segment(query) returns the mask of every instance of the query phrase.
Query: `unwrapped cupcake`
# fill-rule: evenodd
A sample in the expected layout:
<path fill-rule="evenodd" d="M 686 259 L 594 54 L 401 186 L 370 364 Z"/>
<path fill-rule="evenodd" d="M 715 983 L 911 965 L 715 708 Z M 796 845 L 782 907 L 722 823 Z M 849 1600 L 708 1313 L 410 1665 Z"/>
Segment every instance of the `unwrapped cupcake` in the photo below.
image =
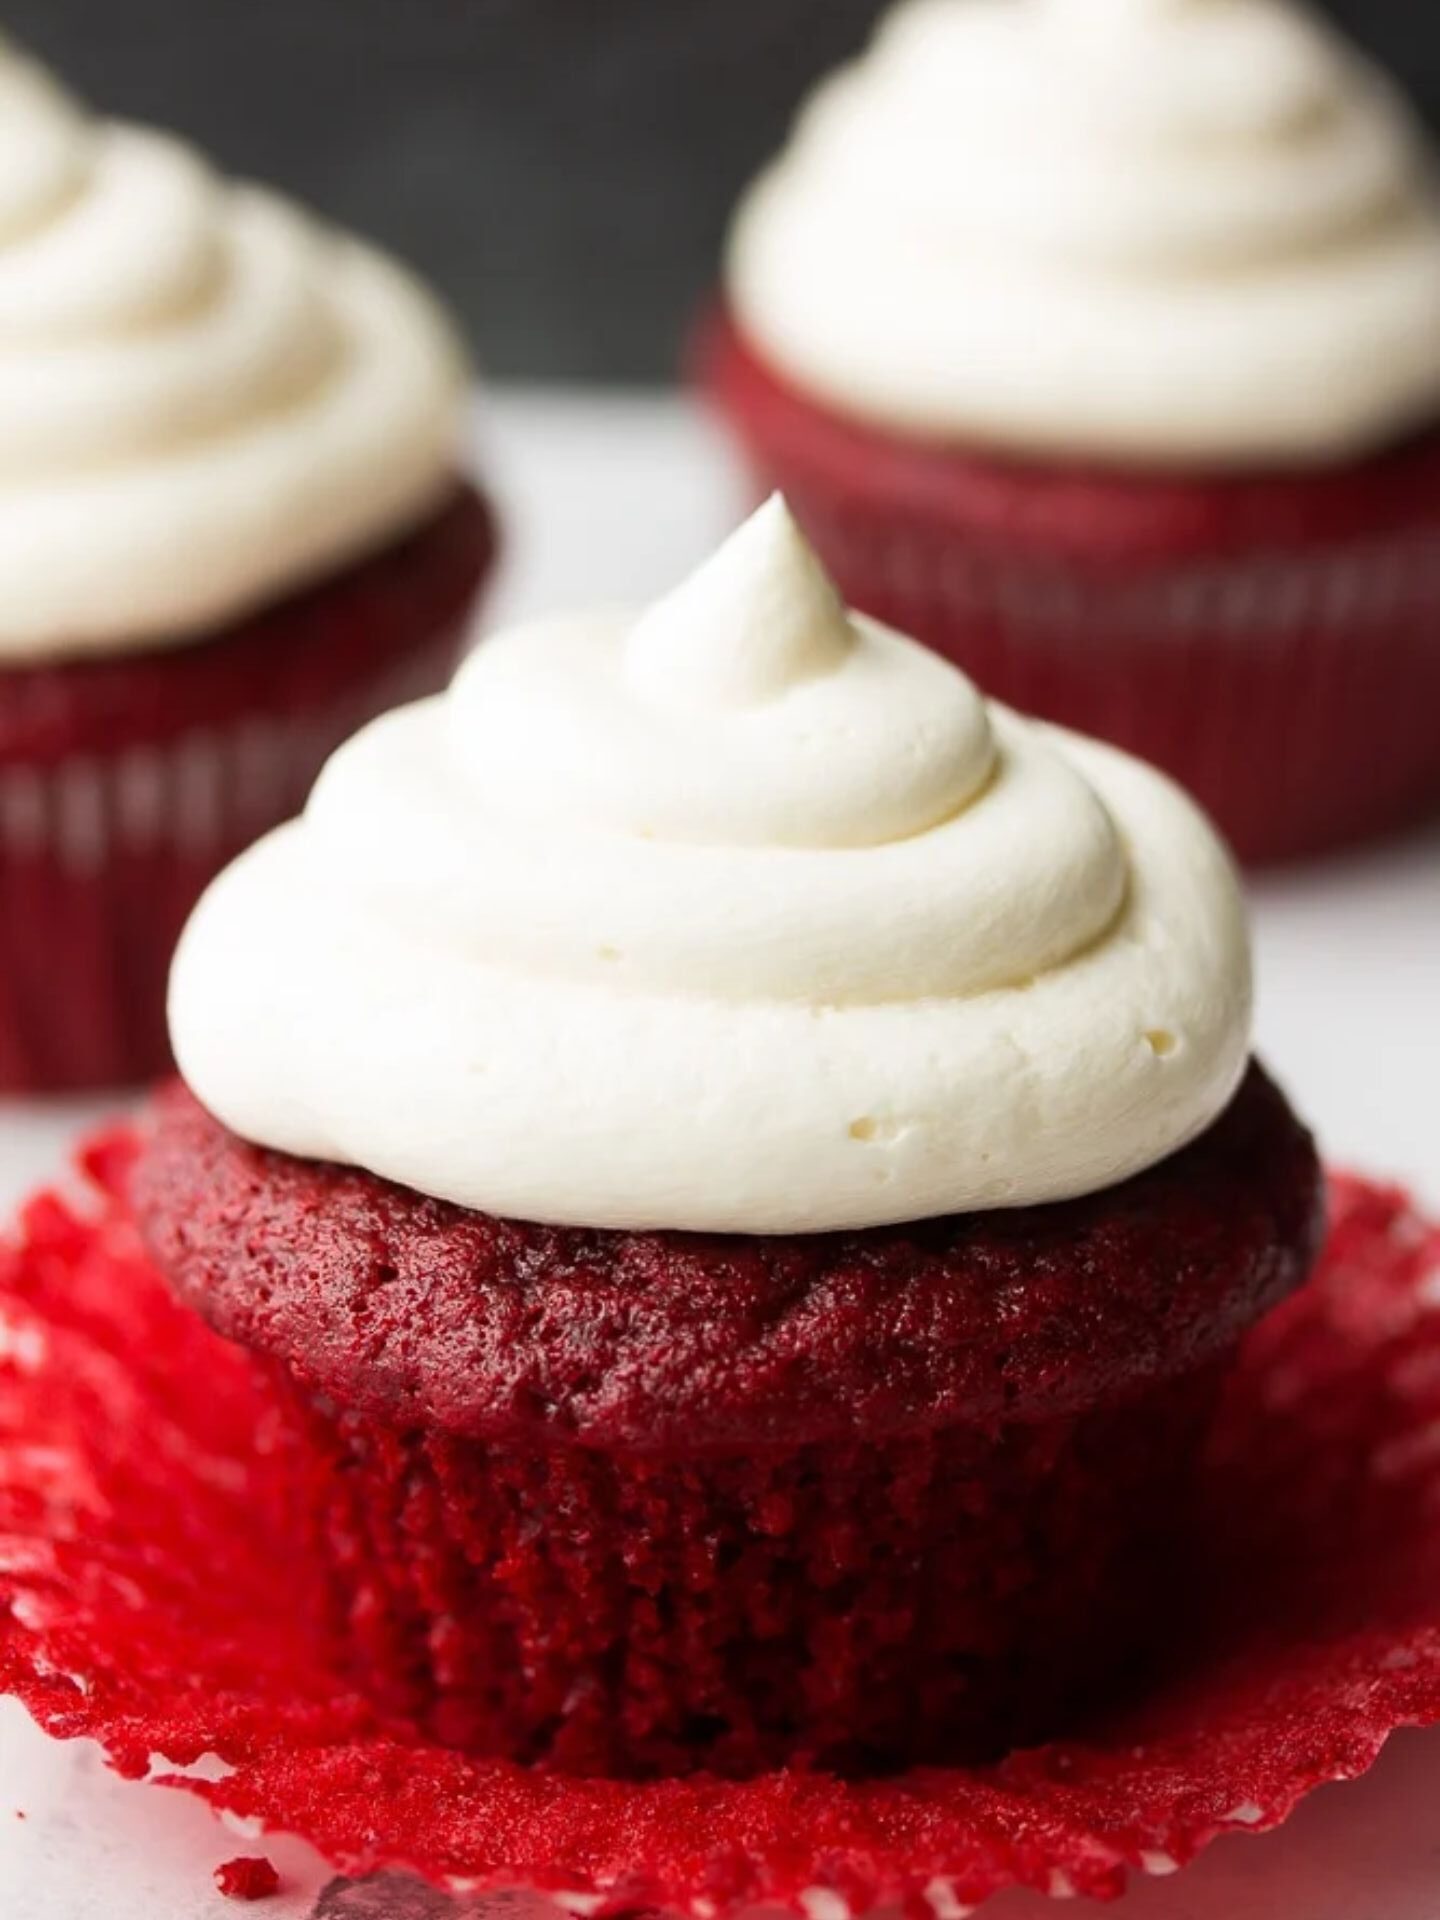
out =
<path fill-rule="evenodd" d="M 1409 110 L 1386 80 L 1301 6 L 1273 0 L 911 0 L 888 17 L 868 55 L 826 82 L 804 108 L 787 148 L 742 200 L 729 241 L 723 303 L 701 341 L 700 372 L 765 485 L 781 484 L 849 599 L 955 657 L 998 696 L 1139 751 L 1185 781 L 1248 859 L 1288 858 L 1401 825 L 1440 805 L 1440 212 L 1433 159 Z"/>
<path fill-rule="evenodd" d="M 329 1577 L 325 1631 L 335 1664 L 395 1723 L 457 1747 L 579 1773 L 637 1777 L 806 1764 L 863 1772 L 975 1758 L 1059 1729 L 1135 1669 L 1184 1573 L 1188 1477 L 1240 1336 L 1305 1277 L 1317 1242 L 1320 1176 L 1309 1137 L 1250 1055 L 1247 935 L 1232 869 L 1205 819 L 1166 779 L 1116 751 L 992 707 L 949 662 L 845 607 L 778 499 L 648 612 L 558 618 L 487 641 L 446 693 L 376 720 L 331 758 L 302 817 L 246 852 L 206 893 L 179 946 L 171 1024 L 184 1080 L 159 1098 L 128 1178 L 132 1214 L 168 1286 L 272 1374 L 283 1414 L 266 1428 Z"/>
<path fill-rule="evenodd" d="M 429 296 L 393 263 L 262 190 L 221 182 L 190 149 L 157 132 L 94 120 L 27 59 L 0 45 L 0 1092 L 106 1084 L 140 1079 L 165 1063 L 164 981 L 175 938 L 204 883 L 248 842 L 295 811 L 328 752 L 359 723 L 389 705 L 445 684 L 492 547 L 488 514 L 459 464 L 467 372 L 456 338 Z"/>

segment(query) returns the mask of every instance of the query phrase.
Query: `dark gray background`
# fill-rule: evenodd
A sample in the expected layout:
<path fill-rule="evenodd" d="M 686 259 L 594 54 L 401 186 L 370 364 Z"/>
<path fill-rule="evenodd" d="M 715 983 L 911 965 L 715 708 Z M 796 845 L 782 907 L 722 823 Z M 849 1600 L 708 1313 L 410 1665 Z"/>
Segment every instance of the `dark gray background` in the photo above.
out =
<path fill-rule="evenodd" d="M 271 179 L 406 254 L 450 295 L 492 374 L 648 380 L 672 372 L 686 314 L 707 284 L 728 205 L 753 166 L 778 143 L 793 104 L 810 78 L 862 42 L 880 0 L 9 0 L 4 21 L 107 111 L 160 121 L 194 136 L 230 168 Z M 1337 0 L 1330 10 L 1386 59 L 1440 119 L 1440 9 L 1433 0 Z"/>

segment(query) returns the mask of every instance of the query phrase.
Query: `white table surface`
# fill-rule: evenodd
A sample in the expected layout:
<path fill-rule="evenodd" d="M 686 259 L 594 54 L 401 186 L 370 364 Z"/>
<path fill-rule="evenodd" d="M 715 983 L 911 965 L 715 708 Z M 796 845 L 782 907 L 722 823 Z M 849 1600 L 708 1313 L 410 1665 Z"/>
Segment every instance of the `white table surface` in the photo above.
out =
<path fill-rule="evenodd" d="M 1366 855 L 1258 880 L 1252 890 L 1260 985 L 1258 1047 L 1317 1130 L 1331 1161 L 1400 1177 L 1440 1207 L 1440 829 Z M 493 622 L 573 604 L 647 599 L 702 556 L 743 509 L 743 489 L 711 430 L 672 398 L 525 391 L 493 395 L 479 423 L 485 462 L 506 519 L 507 561 L 486 618 Z M 285 1875 L 285 1893 L 254 1911 L 279 1920 L 344 1920 L 346 1906 L 320 1862 L 295 1842 L 242 1843 L 186 1796 L 114 1781 L 84 1744 L 62 1747 L 41 1738 L 14 1706 L 0 1703 L 0 1915 L 6 1920 L 216 1920 L 243 1912 L 212 1891 L 211 1869 L 239 1852 L 267 1851 Z M 1224 1840 L 1185 1874 L 1136 1886 L 1124 1911 L 1151 1920 L 1440 1920 L 1440 1732 L 1400 1734 L 1366 1782 L 1323 1790 L 1280 1834 Z M 62 1164 L 66 1140 L 114 1101 L 0 1106 L 0 1204 L 5 1205 Z M 1027 1896 L 1008 1896 L 985 1910 L 997 1920 L 1031 1920 L 1054 1909 Z M 385 1908 L 366 1903 L 364 1920 L 388 1920 Z"/>

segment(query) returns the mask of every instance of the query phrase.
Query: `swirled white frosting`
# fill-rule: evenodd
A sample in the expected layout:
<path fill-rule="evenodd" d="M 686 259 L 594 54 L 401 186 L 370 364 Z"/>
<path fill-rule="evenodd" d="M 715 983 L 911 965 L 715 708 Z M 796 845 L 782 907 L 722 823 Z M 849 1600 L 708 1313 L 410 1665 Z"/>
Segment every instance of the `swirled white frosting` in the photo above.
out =
<path fill-rule="evenodd" d="M 853 414 L 921 435 L 973 437 L 1017 448 L 1162 463 L 1243 464 L 1338 459 L 1430 422 L 1440 411 L 1440 206 L 1430 154 L 1405 103 L 1369 64 L 1291 0 L 909 0 L 889 18 L 868 55 L 824 84 L 803 111 L 787 149 L 744 199 L 731 236 L 729 297 L 746 337 L 801 388 Z"/>
<path fill-rule="evenodd" d="M 444 317 L 405 272 L 369 249 L 326 231 L 268 192 L 221 183 L 189 148 L 156 132 L 92 120 L 40 70 L 0 43 L 0 662 L 194 638 L 402 532 L 432 506 L 456 468 L 464 361 Z"/>
<path fill-rule="evenodd" d="M 1250 997 L 1247 937 L 1232 868 L 1208 825 L 1166 779 L 1125 755 L 990 707 L 956 669 L 902 636 L 846 611 L 778 498 L 677 591 L 642 615 L 571 618 L 507 633 L 480 646 L 447 694 L 374 722 L 331 759 L 302 818 L 266 839 L 213 884 L 183 937 L 172 981 L 171 1028 L 182 1071 L 203 1103 L 239 1134 L 298 1155 L 346 1161 L 465 1206 L 556 1223 L 755 1232 L 839 1228 L 1061 1198 L 1103 1188 L 1165 1156 L 1211 1123 L 1228 1101 L 1247 1060 Z"/>

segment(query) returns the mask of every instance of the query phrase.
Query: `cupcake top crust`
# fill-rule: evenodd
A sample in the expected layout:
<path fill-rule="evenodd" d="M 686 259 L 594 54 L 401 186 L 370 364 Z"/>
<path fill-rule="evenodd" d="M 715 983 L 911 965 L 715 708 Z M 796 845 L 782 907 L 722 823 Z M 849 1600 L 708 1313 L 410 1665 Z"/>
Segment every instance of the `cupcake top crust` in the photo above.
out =
<path fill-rule="evenodd" d="M 776 369 L 822 403 L 910 434 L 979 440 L 1024 451 L 1152 464 L 1239 466 L 1343 460 L 1429 425 L 1440 412 L 1440 206 L 1432 157 L 1415 117 L 1387 80 L 1308 11 L 1286 0 L 910 0 L 888 16 L 868 54 L 824 83 L 803 108 L 788 146 L 741 202 L 728 249 L 728 299 L 744 334 Z"/>
<path fill-rule="evenodd" d="M 183 641 L 226 623 L 406 532 L 437 504 L 455 474 L 466 375 L 463 355 L 442 313 L 406 272 L 366 247 L 328 231 L 270 192 L 220 181 L 191 149 L 159 132 L 93 119 L 36 65 L 0 42 L 0 664 Z"/>
<path fill-rule="evenodd" d="M 962 673 L 902 636 L 845 609 L 781 500 L 771 500 L 686 582 L 649 609 L 555 619 L 485 641 L 444 696 L 386 715 L 333 756 L 302 818 L 262 841 L 213 884 L 183 936 L 172 979 L 171 1028 L 181 1072 L 210 1111 L 244 1139 L 310 1159 L 344 1162 L 468 1209 L 558 1225 L 777 1234 L 869 1226 L 1093 1194 L 1161 1160 L 1210 1126 L 1232 1097 L 1248 1057 L 1251 974 L 1243 912 L 1230 862 L 1201 814 L 1160 775 L 1124 755 L 987 704 Z"/>

